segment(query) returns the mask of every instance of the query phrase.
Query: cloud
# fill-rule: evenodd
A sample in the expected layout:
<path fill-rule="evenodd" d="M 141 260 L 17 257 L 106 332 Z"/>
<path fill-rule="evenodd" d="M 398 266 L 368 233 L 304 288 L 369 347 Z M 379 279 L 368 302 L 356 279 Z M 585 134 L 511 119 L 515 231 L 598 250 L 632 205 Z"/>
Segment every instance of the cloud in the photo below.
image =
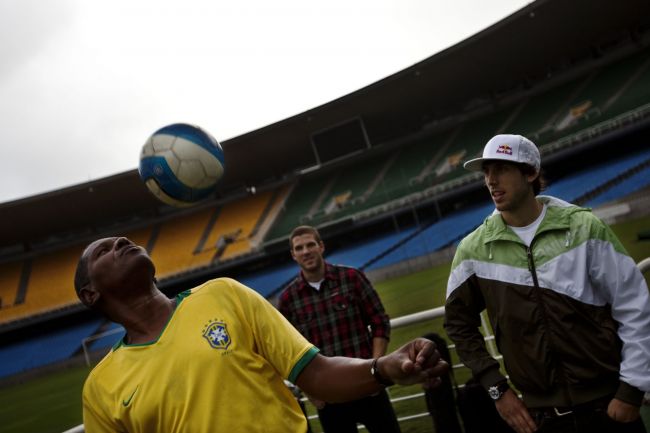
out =
<path fill-rule="evenodd" d="M 57 37 L 64 32 L 72 17 L 71 3 L 67 1 L 9 0 L 1 0 L 0 5 L 0 52 L 0 81 L 4 80 L 8 75 L 18 72 L 26 62 L 48 49 L 50 45 L 56 43 Z"/>
<path fill-rule="evenodd" d="M 423 0 L 373 0 L 314 2 L 299 0 L 243 0 L 235 2 L 200 0 L 0 0 L 0 115 L 1 147 L 5 164 L 0 174 L 0 202 L 43 192 L 137 168 L 140 147 L 152 132 L 171 122 L 197 123 L 222 140 L 274 123 L 354 91 L 413 64 L 488 25 L 524 2 L 512 0 L 487 3 L 476 0 L 456 0 L 453 11 L 447 2 Z M 468 5 L 473 5 L 481 21 L 466 22 Z"/>

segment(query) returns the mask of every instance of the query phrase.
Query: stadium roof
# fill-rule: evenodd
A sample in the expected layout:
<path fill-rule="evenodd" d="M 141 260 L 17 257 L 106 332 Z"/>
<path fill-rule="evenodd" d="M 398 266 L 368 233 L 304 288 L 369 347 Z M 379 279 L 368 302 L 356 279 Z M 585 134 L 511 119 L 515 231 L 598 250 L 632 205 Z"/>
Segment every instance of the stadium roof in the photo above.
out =
<path fill-rule="evenodd" d="M 372 146 L 379 146 L 433 126 L 447 118 L 467 112 L 471 107 L 497 104 L 504 99 L 574 70 L 624 46 L 631 47 L 650 29 L 650 3 L 646 0 L 572 0 L 538 0 L 483 31 L 421 62 L 355 92 L 295 116 L 223 142 L 227 170 L 217 195 L 224 197 L 243 191 L 247 185 L 261 185 L 278 182 L 317 163 L 310 140 L 313 134 L 353 118 L 361 118 Z M 144 187 L 135 169 L 114 176 L 0 205 L 3 223 L 0 227 L 0 256 L 22 253 L 46 244 L 52 239 L 65 239 L 68 234 L 84 232 L 91 234 L 116 224 L 132 222 L 175 211 L 163 207 Z"/>

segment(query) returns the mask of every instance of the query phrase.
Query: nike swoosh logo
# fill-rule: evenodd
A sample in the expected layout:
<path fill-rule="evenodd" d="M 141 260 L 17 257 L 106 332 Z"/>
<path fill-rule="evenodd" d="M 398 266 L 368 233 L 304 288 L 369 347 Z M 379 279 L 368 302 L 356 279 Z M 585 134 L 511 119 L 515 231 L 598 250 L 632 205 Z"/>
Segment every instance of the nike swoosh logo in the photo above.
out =
<path fill-rule="evenodd" d="M 137 392 L 138 388 L 136 386 L 136 388 L 127 400 L 123 400 L 122 403 L 124 407 L 127 407 L 130 403 L 136 392 Z"/>

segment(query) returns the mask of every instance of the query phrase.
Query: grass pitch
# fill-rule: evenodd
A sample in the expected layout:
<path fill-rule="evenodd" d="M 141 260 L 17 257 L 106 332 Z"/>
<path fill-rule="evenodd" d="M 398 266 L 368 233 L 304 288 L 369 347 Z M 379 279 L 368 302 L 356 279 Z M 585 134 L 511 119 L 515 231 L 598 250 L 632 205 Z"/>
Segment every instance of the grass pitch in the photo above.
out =
<path fill-rule="evenodd" d="M 0 433 L 60 433 L 82 423 L 81 408 L 81 392 L 84 380 L 91 369 L 84 366 L 64 370 L 33 379 L 24 383 L 0 389 Z"/>

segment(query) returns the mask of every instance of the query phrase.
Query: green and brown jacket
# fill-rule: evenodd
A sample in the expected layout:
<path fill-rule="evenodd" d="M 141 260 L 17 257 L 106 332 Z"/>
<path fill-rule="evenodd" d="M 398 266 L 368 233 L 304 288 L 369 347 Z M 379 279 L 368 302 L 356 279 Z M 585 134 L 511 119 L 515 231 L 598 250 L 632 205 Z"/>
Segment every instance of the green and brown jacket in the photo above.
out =
<path fill-rule="evenodd" d="M 644 392 L 650 391 L 650 298 L 645 280 L 612 231 L 588 210 L 549 196 L 538 196 L 547 207 L 546 214 L 528 248 L 496 212 L 459 244 L 452 266 L 447 289 L 445 328 L 456 347 L 460 358 L 486 388 L 504 379 L 497 362 L 487 351 L 483 337 L 479 331 L 481 310 L 486 309 L 495 335 L 495 339 L 511 381 L 521 393 L 528 407 L 571 406 L 609 395 L 639 406 Z"/>

